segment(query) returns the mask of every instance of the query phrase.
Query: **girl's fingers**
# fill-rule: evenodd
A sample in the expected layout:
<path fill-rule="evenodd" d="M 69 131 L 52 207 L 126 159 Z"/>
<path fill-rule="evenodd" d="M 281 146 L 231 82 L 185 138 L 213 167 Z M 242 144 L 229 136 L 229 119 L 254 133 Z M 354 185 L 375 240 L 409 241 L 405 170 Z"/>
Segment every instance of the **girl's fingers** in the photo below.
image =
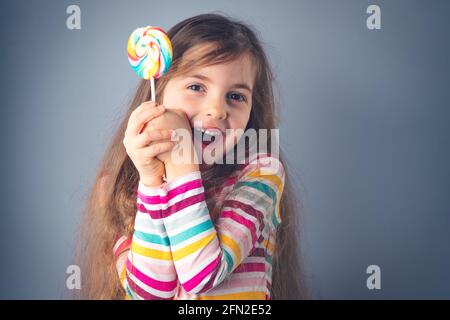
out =
<path fill-rule="evenodd" d="M 160 105 L 155 107 L 151 107 L 147 104 L 143 111 L 131 114 L 129 119 L 127 129 L 125 135 L 130 135 L 135 136 L 139 134 L 146 123 L 159 116 L 165 112 L 164 106 Z"/>
<path fill-rule="evenodd" d="M 132 146 L 135 148 L 142 148 L 147 146 L 153 141 L 166 140 L 170 140 L 172 136 L 174 131 L 172 130 L 167 130 L 163 129 L 161 130 L 146 130 L 134 138 L 133 139 Z"/>
<path fill-rule="evenodd" d="M 132 118 L 136 118 L 137 116 L 143 112 L 148 109 L 152 109 L 156 107 L 156 103 L 153 101 L 147 101 L 145 102 L 144 102 L 136 108 L 134 109 L 130 115 L 130 119 Z"/>
<path fill-rule="evenodd" d="M 170 142 L 156 142 L 145 148 L 141 149 L 145 158 L 154 157 L 158 156 L 160 154 L 171 150 L 176 144 L 176 142 L 168 141 Z"/>
<path fill-rule="evenodd" d="M 133 110 L 132 115 L 136 116 L 141 113 L 147 109 L 156 107 L 156 102 L 152 101 L 146 101 Z"/>

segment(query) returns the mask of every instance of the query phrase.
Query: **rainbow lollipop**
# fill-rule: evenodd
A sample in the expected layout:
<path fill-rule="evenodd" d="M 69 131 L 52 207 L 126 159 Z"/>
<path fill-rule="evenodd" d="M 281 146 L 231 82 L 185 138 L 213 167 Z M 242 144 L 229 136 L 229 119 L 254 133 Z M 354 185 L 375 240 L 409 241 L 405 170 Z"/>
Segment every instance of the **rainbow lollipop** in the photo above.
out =
<path fill-rule="evenodd" d="M 147 27 L 137 28 L 130 36 L 128 40 L 128 59 L 134 71 L 142 78 L 151 81 L 151 101 L 155 101 L 155 96 L 154 79 L 161 77 L 165 73 L 166 73 L 171 64 L 173 55 L 171 42 L 168 36 L 161 28 L 148 26 Z"/>

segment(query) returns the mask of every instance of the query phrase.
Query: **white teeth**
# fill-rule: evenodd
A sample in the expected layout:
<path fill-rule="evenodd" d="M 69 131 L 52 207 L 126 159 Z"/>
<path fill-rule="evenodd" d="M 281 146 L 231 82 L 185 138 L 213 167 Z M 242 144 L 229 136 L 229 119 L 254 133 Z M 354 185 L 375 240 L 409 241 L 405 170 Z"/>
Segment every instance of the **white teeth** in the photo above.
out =
<path fill-rule="evenodd" d="M 208 130 L 202 131 L 206 134 L 213 136 L 218 136 L 220 134 L 218 130 L 214 130 L 206 129 Z"/>
<path fill-rule="evenodd" d="M 194 128 L 195 130 L 200 131 L 205 134 L 212 136 L 217 136 L 221 134 L 221 131 L 217 129 L 208 129 L 200 128 L 196 127 L 198 128 Z"/>

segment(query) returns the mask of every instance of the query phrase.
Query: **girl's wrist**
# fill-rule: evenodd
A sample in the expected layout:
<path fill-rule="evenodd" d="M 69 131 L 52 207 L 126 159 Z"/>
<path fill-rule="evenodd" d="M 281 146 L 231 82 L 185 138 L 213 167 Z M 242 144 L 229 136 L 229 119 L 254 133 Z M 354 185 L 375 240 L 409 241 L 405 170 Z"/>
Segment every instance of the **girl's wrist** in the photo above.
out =
<path fill-rule="evenodd" d="M 179 154 L 176 150 L 173 150 L 170 156 L 166 158 L 164 162 L 165 168 L 165 176 L 167 182 L 172 181 L 179 177 L 187 174 L 193 172 L 199 171 L 198 158 L 196 151 L 191 139 L 184 140 L 186 141 L 179 142 L 178 148 L 183 148 L 182 152 L 183 156 Z M 178 159 L 171 158 L 179 156 Z"/>
<path fill-rule="evenodd" d="M 142 177 L 141 176 L 140 181 L 145 187 L 151 188 L 158 187 L 163 183 L 163 181 L 162 177 Z"/>
<path fill-rule="evenodd" d="M 176 165 L 172 163 L 167 163 L 166 166 L 166 176 L 167 182 L 170 182 L 180 177 L 200 170 L 198 164 L 178 164 Z"/>

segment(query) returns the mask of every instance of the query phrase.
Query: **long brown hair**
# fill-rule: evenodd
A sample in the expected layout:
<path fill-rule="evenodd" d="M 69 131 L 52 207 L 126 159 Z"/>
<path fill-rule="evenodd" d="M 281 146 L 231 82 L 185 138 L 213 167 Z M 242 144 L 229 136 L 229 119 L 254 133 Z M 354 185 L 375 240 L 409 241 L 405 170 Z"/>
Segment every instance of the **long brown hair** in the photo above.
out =
<path fill-rule="evenodd" d="M 125 294 L 118 277 L 112 252 L 118 234 L 132 237 L 135 213 L 136 190 L 140 176 L 123 146 L 123 139 L 129 117 L 133 110 L 143 102 L 150 99 L 150 81 L 141 80 L 125 116 L 107 149 L 99 168 L 88 197 L 79 233 L 79 244 L 77 250 L 77 261 L 82 271 L 82 288 L 80 297 L 87 299 L 122 299 Z M 159 104 L 166 84 L 172 78 L 199 66 L 210 65 L 230 61 L 244 54 L 250 54 L 257 68 L 252 100 L 253 104 L 247 128 L 260 129 L 267 129 L 270 138 L 270 129 L 276 128 L 277 121 L 273 90 L 273 75 L 263 48 L 255 33 L 249 26 L 220 14 L 203 14 L 184 20 L 167 31 L 173 47 L 173 62 L 167 73 L 156 81 L 156 97 Z M 298 232 L 299 220 L 287 166 L 280 155 L 280 161 L 284 164 L 286 172 L 285 186 L 282 197 L 281 212 L 282 223 L 278 227 L 273 263 L 273 275 L 271 291 L 271 299 L 301 299 L 307 297 L 303 268 L 300 257 Z M 223 180 L 237 169 L 237 165 L 217 164 L 202 173 L 205 183 L 205 189 L 219 185 Z M 213 44 L 213 49 L 194 61 L 183 61 L 182 57 L 187 50 L 201 44 Z"/>

